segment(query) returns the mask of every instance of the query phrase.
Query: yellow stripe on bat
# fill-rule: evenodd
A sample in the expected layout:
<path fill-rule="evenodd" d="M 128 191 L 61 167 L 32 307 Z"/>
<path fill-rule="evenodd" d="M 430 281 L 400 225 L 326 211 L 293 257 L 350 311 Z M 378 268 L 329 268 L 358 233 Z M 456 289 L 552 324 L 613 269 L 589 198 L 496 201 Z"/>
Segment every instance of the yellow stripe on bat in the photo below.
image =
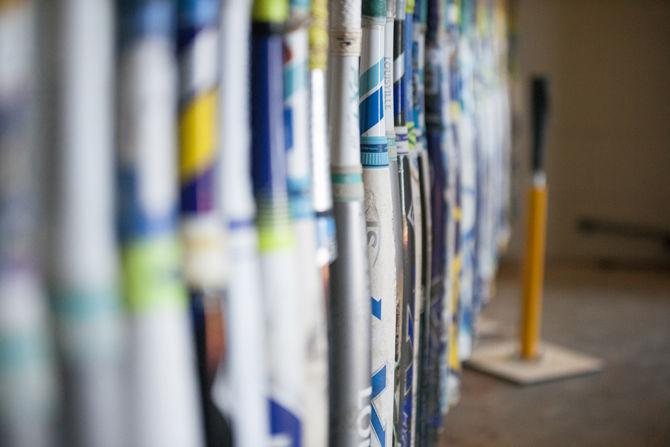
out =
<path fill-rule="evenodd" d="M 309 66 L 310 70 L 325 70 L 327 65 L 328 39 L 328 21 L 327 0 L 313 0 L 311 5 L 312 9 L 312 22 L 309 28 Z"/>
<path fill-rule="evenodd" d="M 452 370 L 456 371 L 460 371 L 461 368 L 458 350 L 458 334 L 459 332 L 458 317 L 451 321 L 449 328 L 449 365 Z M 452 279 L 451 309 L 453 314 L 449 316 L 457 315 L 460 290 L 460 283 L 461 259 L 460 255 L 454 258 L 451 265 Z"/>
<path fill-rule="evenodd" d="M 462 219 L 462 211 L 460 207 L 453 207 L 452 210 L 452 218 L 455 220 L 453 221 L 460 222 Z"/>
<path fill-rule="evenodd" d="M 217 94 L 215 90 L 197 97 L 185 107 L 181 114 L 179 123 L 180 171 L 180 180 L 184 180 L 192 178 L 202 172 L 214 163 L 216 139 L 216 122 Z"/>
<path fill-rule="evenodd" d="M 449 106 L 449 112 L 450 120 L 453 121 L 458 121 L 460 118 L 460 104 L 456 101 L 450 101 Z"/>

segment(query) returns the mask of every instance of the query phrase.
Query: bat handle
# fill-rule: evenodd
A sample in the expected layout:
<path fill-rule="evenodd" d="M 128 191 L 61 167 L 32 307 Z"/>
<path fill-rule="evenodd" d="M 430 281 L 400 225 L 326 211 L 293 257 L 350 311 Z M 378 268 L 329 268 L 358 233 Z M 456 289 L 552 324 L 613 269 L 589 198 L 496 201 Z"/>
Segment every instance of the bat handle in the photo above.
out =
<path fill-rule="evenodd" d="M 546 77 L 540 76 L 534 76 L 531 82 L 531 103 L 532 125 L 532 154 L 531 167 L 534 174 L 543 174 L 544 170 L 546 151 L 545 142 L 546 126 L 549 109 L 549 83 Z"/>
<path fill-rule="evenodd" d="M 335 53 L 360 55 L 361 14 L 362 8 L 361 0 L 331 0 L 329 3 L 329 13 L 331 37 L 331 46 L 333 37 L 336 45 L 330 49 Z M 340 43 L 339 47 L 336 43 Z"/>

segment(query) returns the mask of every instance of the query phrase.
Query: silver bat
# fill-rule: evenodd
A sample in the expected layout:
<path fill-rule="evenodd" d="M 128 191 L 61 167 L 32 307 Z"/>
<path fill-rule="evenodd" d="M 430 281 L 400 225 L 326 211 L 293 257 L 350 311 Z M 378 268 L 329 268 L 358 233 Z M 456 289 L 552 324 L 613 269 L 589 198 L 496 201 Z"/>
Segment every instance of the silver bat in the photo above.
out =
<path fill-rule="evenodd" d="M 362 172 L 359 149 L 358 98 L 358 71 L 361 37 L 361 0 L 329 0 L 330 33 L 329 54 L 329 122 L 334 213 L 337 235 L 338 257 L 331 266 L 330 333 L 330 446 L 369 445 L 371 435 L 370 418 L 370 367 L 370 306 L 363 198 Z"/>

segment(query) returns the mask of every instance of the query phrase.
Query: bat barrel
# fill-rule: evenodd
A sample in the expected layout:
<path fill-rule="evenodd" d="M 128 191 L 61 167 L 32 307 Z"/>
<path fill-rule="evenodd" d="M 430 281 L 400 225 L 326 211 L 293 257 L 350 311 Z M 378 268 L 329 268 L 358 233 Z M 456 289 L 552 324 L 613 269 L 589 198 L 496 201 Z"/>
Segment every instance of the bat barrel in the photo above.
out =
<path fill-rule="evenodd" d="M 371 434 L 370 419 L 370 367 L 370 304 L 363 199 L 363 192 L 358 115 L 358 74 L 361 43 L 361 0 L 334 0 L 329 2 L 330 40 L 329 49 L 330 101 L 329 105 L 331 162 L 331 174 L 333 193 L 333 208 L 337 232 L 338 257 L 331 267 L 330 286 L 331 290 L 330 311 L 330 446 L 345 446 L 369 443 Z"/>
<path fill-rule="evenodd" d="M 252 181 L 249 175 L 251 169 L 250 99 L 249 68 L 250 41 L 239 36 L 250 36 L 251 0 L 223 0 L 220 15 L 220 28 L 219 33 L 221 65 L 219 101 L 219 141 L 223 143 L 217 166 L 217 195 L 219 216 L 227 227 L 227 260 L 230 275 L 227 284 L 227 292 L 223 307 L 226 332 L 226 347 L 225 356 L 219 367 L 212 391 L 214 399 L 231 425 L 233 446 L 251 447 L 266 444 L 270 430 L 267 397 L 268 363 L 265 355 L 266 333 L 262 289 L 259 279 L 261 275 Z"/>
<path fill-rule="evenodd" d="M 372 308 L 371 322 L 372 328 L 371 348 L 372 356 L 371 380 L 372 384 L 371 409 L 371 421 L 374 434 L 371 439 L 371 445 L 391 445 L 393 438 L 393 401 L 395 357 L 396 303 L 396 261 L 392 195 L 386 130 L 384 92 L 384 67 L 385 37 L 384 28 L 387 21 L 386 0 L 366 0 L 363 4 L 363 34 L 359 97 L 361 144 L 361 159 L 365 191 L 365 214 L 367 230 L 368 258 L 370 269 L 370 292 Z"/>
<path fill-rule="evenodd" d="M 128 1 L 119 3 L 120 40 L 117 113 L 119 199 L 119 220 L 124 296 L 129 319 L 128 353 L 130 361 L 128 381 L 130 445 L 160 445 L 175 443 L 186 446 L 201 446 L 203 439 L 201 413 L 197 397 L 196 373 L 193 367 L 194 350 L 186 306 L 184 285 L 180 278 L 181 260 L 175 216 L 178 208 L 177 193 L 173 180 L 177 177 L 177 141 L 173 136 L 176 125 L 177 83 L 177 62 L 174 57 L 173 31 L 174 3 L 164 0 Z M 158 344 L 170 339 L 169 348 Z"/>
<path fill-rule="evenodd" d="M 328 33 L 328 11 L 327 0 L 312 0 L 312 19 L 309 30 L 309 65 L 310 111 L 311 118 L 310 139 L 312 150 L 313 198 L 313 206 L 316 213 L 317 237 L 317 263 L 322 269 L 324 288 L 327 289 L 329 264 L 333 262 L 337 254 L 337 249 L 335 241 L 335 226 L 332 211 L 332 192 L 330 176 L 330 149 L 328 140 L 327 103 L 327 87 Z"/>
<path fill-rule="evenodd" d="M 309 56 L 309 32 L 307 21 L 310 14 L 310 1 L 292 0 L 289 9 L 291 19 L 289 28 L 284 35 L 284 108 L 285 128 L 287 133 L 288 189 L 293 230 L 296 243 L 295 258 L 296 271 L 301 285 L 297 290 L 301 311 L 300 316 L 303 327 L 302 345 L 304 360 L 304 392 L 303 445 L 323 445 L 327 444 L 328 404 L 327 379 L 328 375 L 327 342 L 324 290 L 318 256 L 318 231 L 314 205 L 314 178 L 312 170 L 312 162 L 315 148 L 310 145 L 310 91 L 309 87 L 310 73 L 308 69 Z"/>
<path fill-rule="evenodd" d="M 39 182 L 35 170 L 43 160 L 34 122 L 37 102 L 35 75 L 39 72 L 34 55 L 38 48 L 35 44 L 37 2 L 29 1 L 0 2 L 0 29 L 3 49 L 0 53 L 0 165 L 2 169 L 0 176 L 0 285 L 0 388 L 3 394 L 0 400 L 0 445 L 23 447 L 56 445 L 57 401 L 55 373 L 48 324 L 47 297 L 41 285 L 38 248 L 39 232 Z M 18 362 L 17 353 L 22 353 Z"/>
<path fill-rule="evenodd" d="M 220 148 L 216 128 L 218 123 L 219 53 L 218 48 L 219 12 L 219 0 L 179 0 L 177 4 L 177 48 L 179 59 L 179 144 L 181 232 L 184 250 L 184 273 L 191 300 L 192 319 L 198 363 L 200 386 L 207 445 L 216 445 L 226 441 L 231 437 L 229 424 L 212 398 L 212 387 L 224 353 L 224 327 L 222 309 L 227 276 L 225 261 L 225 227 L 216 210 L 217 162 Z"/>
<path fill-rule="evenodd" d="M 114 221 L 113 106 L 113 46 L 114 38 L 112 2 L 70 0 L 46 10 L 52 26 L 42 28 L 47 33 L 44 42 L 54 46 L 48 51 L 68 60 L 68 64 L 53 64 L 54 103 L 49 120 L 55 123 L 54 153 L 57 159 L 54 165 L 54 184 L 49 188 L 57 191 L 52 208 L 53 235 L 51 255 L 51 288 L 62 372 L 64 393 L 69 397 L 64 401 L 65 445 L 99 447 L 126 444 L 125 434 L 123 382 L 122 306 L 117 266 L 118 259 Z"/>
<path fill-rule="evenodd" d="M 283 63 L 282 56 L 283 42 L 282 29 L 288 17 L 288 3 L 284 0 L 254 0 L 252 12 L 251 84 L 252 175 L 257 209 L 257 225 L 258 229 L 267 337 L 268 369 L 267 396 L 270 418 L 270 433 L 274 443 L 287 438 L 292 445 L 299 444 L 303 436 L 304 406 L 304 327 L 301 315 L 296 282 L 294 233 L 291 225 L 287 186 L 287 168 L 283 98 Z"/>

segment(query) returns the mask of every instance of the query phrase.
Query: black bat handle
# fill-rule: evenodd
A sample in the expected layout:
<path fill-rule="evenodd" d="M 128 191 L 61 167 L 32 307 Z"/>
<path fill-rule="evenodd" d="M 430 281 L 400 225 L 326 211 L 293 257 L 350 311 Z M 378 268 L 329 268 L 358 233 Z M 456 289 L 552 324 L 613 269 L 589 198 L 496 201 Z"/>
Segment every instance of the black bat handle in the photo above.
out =
<path fill-rule="evenodd" d="M 545 135 L 546 125 L 549 109 L 549 83 L 546 77 L 538 76 L 533 76 L 531 83 L 531 93 L 532 133 L 532 167 L 533 173 L 544 173 L 545 157 L 546 152 L 545 147 Z"/>

